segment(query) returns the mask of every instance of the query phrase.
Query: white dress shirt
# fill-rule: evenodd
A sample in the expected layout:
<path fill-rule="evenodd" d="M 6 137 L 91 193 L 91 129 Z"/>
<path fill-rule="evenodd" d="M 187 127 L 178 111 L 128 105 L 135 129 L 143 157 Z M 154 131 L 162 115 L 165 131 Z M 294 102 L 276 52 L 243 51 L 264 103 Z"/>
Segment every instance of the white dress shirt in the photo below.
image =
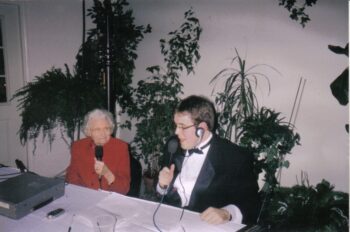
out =
<path fill-rule="evenodd" d="M 194 153 L 190 155 L 188 149 L 186 152 L 184 160 L 183 160 L 181 172 L 178 175 L 174 183 L 174 187 L 176 188 L 179 195 L 181 199 L 182 207 L 188 206 L 189 202 L 193 189 L 198 177 L 208 152 L 210 145 L 202 149 L 203 154 Z M 210 135 L 208 139 L 200 143 L 196 148 L 199 148 L 205 145 L 209 142 L 213 135 Z"/>
<path fill-rule="evenodd" d="M 186 151 L 184 161 L 183 159 L 182 167 L 181 171 L 176 178 L 174 184 L 174 188 L 176 188 L 179 195 L 181 199 L 181 206 L 183 207 L 188 206 L 193 189 L 205 160 L 210 147 L 210 143 L 207 147 L 206 144 L 213 138 L 211 133 L 207 140 L 201 142 L 197 147 L 198 148 L 205 146 L 202 150 L 203 154 L 194 153 L 190 155 L 188 150 Z M 232 215 L 232 222 L 237 223 L 241 223 L 243 217 L 240 210 L 237 206 L 233 205 L 228 205 L 222 208 L 225 209 Z M 161 194 L 165 194 L 168 190 L 161 189 L 158 182 L 157 191 Z"/>

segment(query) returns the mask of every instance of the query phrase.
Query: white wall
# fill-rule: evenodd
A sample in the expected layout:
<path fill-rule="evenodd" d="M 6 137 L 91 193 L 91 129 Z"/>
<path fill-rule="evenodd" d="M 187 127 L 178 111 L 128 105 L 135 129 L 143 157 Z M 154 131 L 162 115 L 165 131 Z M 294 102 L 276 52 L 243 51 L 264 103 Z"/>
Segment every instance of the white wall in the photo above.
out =
<path fill-rule="evenodd" d="M 64 64 L 68 64 L 70 68 L 76 62 L 75 57 L 82 42 L 82 4 L 80 0 L 35 0 L 31 1 L 14 1 L 20 4 L 22 16 L 22 27 L 23 31 L 25 56 L 26 81 L 30 81 L 34 80 L 35 76 L 40 76 L 52 67 L 65 69 Z M 36 149 L 33 142 L 28 143 L 28 169 L 42 175 L 51 176 L 57 175 L 63 171 L 69 163 L 70 158 L 69 147 L 61 138 L 61 134 L 58 129 L 54 143 L 50 146 L 46 139 L 43 143 L 41 136 L 36 142 Z"/>
<path fill-rule="evenodd" d="M 229 66 L 235 47 L 247 61 L 247 66 L 262 63 L 273 66 L 281 72 L 282 77 L 266 70 L 271 82 L 271 92 L 268 96 L 266 84 L 262 81 L 258 90 L 259 103 L 281 113 L 288 121 L 300 76 L 308 79 L 296 123 L 297 131 L 301 136 L 301 146 L 297 146 L 288 157 L 292 167 L 283 171 L 282 185 L 296 185 L 296 177 L 300 178 L 300 171 L 308 172 L 310 184 L 316 184 L 324 178 L 334 184 L 338 190 L 349 191 L 349 168 L 348 135 L 343 128 L 348 119 L 348 107 L 341 106 L 331 94 L 329 85 L 348 65 L 347 57 L 334 54 L 327 49 L 328 44 L 344 46 L 348 40 L 348 15 L 347 2 L 342 0 L 324 0 L 308 10 L 311 20 L 304 28 L 289 19 L 288 12 L 278 5 L 278 1 L 272 0 L 259 1 L 250 0 L 130 0 L 137 25 L 152 24 L 152 34 L 146 34 L 138 49 L 139 58 L 136 62 L 135 82 L 148 76 L 144 68 L 162 63 L 162 58 L 160 54 L 159 39 L 164 38 L 168 32 L 175 30 L 183 21 L 183 13 L 192 6 L 203 28 L 200 44 L 200 53 L 202 57 L 195 69 L 195 75 L 181 77 L 186 95 L 199 94 L 210 96 L 213 86 L 209 85 L 210 79 L 222 69 Z M 23 29 L 25 33 L 27 57 L 27 80 L 31 81 L 35 75 L 40 75 L 53 66 L 62 67 L 66 63 L 72 65 L 75 61 L 75 56 L 81 43 L 81 2 L 77 0 L 34 0 L 22 2 L 23 16 Z M 68 163 L 69 151 L 58 141 L 50 152 L 48 145 L 43 144 L 38 156 L 32 159 L 32 167 L 39 172 L 50 175 L 62 169 Z M 132 140 L 133 132 L 121 131 L 121 138 L 129 142 Z M 92 4 L 87 0 L 87 5 Z"/>
<path fill-rule="evenodd" d="M 200 53 L 202 57 L 195 69 L 195 75 L 182 77 L 185 95 L 196 94 L 202 94 L 215 99 L 211 94 L 213 86 L 208 84 L 211 78 L 221 70 L 230 65 L 230 59 L 234 57 L 234 49 L 237 48 L 240 53 L 247 61 L 247 67 L 257 64 L 268 64 L 279 70 L 283 76 L 279 76 L 267 69 L 263 71 L 270 76 L 271 90 L 269 96 L 266 83 L 262 81 L 258 90 L 259 104 L 269 107 L 282 114 L 288 120 L 290 116 L 300 77 L 304 77 L 307 81 L 298 116 L 296 122 L 296 130 L 301 136 L 301 145 L 294 148 L 291 155 L 288 155 L 291 165 L 289 169 L 282 171 L 282 185 L 296 185 L 296 178 L 300 178 L 301 171 L 307 172 L 311 184 L 315 185 L 324 178 L 334 184 L 337 189 L 348 191 L 349 185 L 349 168 L 348 135 L 343 127 L 348 120 L 348 107 L 341 106 L 331 94 L 329 85 L 345 68 L 348 64 L 347 57 L 334 54 L 326 47 L 330 44 L 344 46 L 348 40 L 348 17 L 347 2 L 339 0 L 335 1 L 320 1 L 313 7 L 308 10 L 311 20 L 304 29 L 297 23 L 289 19 L 288 12 L 278 5 L 277 1 L 273 0 L 266 1 L 246 0 L 196 0 L 169 1 L 151 0 L 131 0 L 137 24 L 145 24 L 149 23 L 153 26 L 152 34 L 146 36 L 139 49 L 139 57 L 136 64 L 135 81 L 146 77 L 145 67 L 163 63 L 160 55 L 159 38 L 165 38 L 167 33 L 176 29 L 183 21 L 183 13 L 192 6 L 203 28 L 203 32 L 200 41 Z M 125 133 L 130 141 L 133 134 Z"/>

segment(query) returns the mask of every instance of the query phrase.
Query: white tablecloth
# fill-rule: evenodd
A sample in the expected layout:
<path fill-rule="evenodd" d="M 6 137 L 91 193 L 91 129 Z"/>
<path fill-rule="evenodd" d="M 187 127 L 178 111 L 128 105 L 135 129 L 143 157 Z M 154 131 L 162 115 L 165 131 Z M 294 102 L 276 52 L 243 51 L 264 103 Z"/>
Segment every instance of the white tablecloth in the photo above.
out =
<path fill-rule="evenodd" d="M 97 216 L 105 214 L 113 215 L 117 220 L 115 231 L 143 232 L 152 231 L 158 231 L 153 222 L 153 215 L 159 203 L 128 197 L 120 194 L 98 190 L 94 190 L 74 185 L 68 184 L 65 187 L 65 193 L 62 197 L 18 220 L 11 219 L 0 215 L 0 232 L 67 232 L 70 226 L 72 232 L 87 232 L 96 230 L 96 220 Z M 244 227 L 244 225 L 229 223 L 217 226 L 210 225 L 200 220 L 198 213 L 185 210 L 184 215 L 180 221 L 182 209 L 177 208 L 162 204 L 155 216 L 155 222 L 161 231 L 174 231 L 199 232 L 209 231 L 213 232 L 230 231 L 236 231 Z M 47 219 L 46 214 L 55 208 L 61 208 L 65 209 L 65 213 L 54 219 Z"/>

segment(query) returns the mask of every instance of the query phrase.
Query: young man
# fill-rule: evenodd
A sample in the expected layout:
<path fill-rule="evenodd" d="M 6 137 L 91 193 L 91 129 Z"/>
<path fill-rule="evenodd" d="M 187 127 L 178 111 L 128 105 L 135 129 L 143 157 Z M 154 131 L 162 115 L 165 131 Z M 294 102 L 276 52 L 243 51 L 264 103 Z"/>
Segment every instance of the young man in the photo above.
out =
<path fill-rule="evenodd" d="M 220 138 L 214 134 L 215 126 L 215 109 L 212 103 L 206 98 L 199 96 L 189 96 L 180 103 L 175 112 L 174 116 L 174 120 L 176 127 L 175 134 L 177 135 L 182 151 L 178 150 L 170 159 L 171 166 L 166 166 L 159 172 L 159 182 L 157 187 L 157 191 L 162 194 L 166 194 L 165 201 L 170 204 L 177 205 L 193 211 L 201 212 L 201 218 L 211 224 L 219 224 L 231 221 L 239 223 L 252 224 L 256 223 L 258 204 L 258 186 L 256 178 L 253 172 L 253 156 L 238 146 L 227 140 Z"/>

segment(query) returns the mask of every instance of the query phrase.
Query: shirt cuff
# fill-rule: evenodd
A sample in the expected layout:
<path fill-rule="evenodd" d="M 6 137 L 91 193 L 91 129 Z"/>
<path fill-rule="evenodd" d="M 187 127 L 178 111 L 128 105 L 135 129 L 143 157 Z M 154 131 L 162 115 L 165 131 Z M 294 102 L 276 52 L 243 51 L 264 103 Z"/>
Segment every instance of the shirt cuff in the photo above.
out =
<path fill-rule="evenodd" d="M 162 195 L 165 195 L 167 192 L 168 188 L 163 189 L 165 188 L 161 188 L 160 183 L 159 185 L 159 181 L 156 187 L 157 192 Z"/>
<path fill-rule="evenodd" d="M 243 216 L 240 210 L 237 206 L 233 205 L 228 205 L 222 208 L 226 210 L 231 214 L 232 218 L 231 222 L 241 224 L 242 222 Z"/>

